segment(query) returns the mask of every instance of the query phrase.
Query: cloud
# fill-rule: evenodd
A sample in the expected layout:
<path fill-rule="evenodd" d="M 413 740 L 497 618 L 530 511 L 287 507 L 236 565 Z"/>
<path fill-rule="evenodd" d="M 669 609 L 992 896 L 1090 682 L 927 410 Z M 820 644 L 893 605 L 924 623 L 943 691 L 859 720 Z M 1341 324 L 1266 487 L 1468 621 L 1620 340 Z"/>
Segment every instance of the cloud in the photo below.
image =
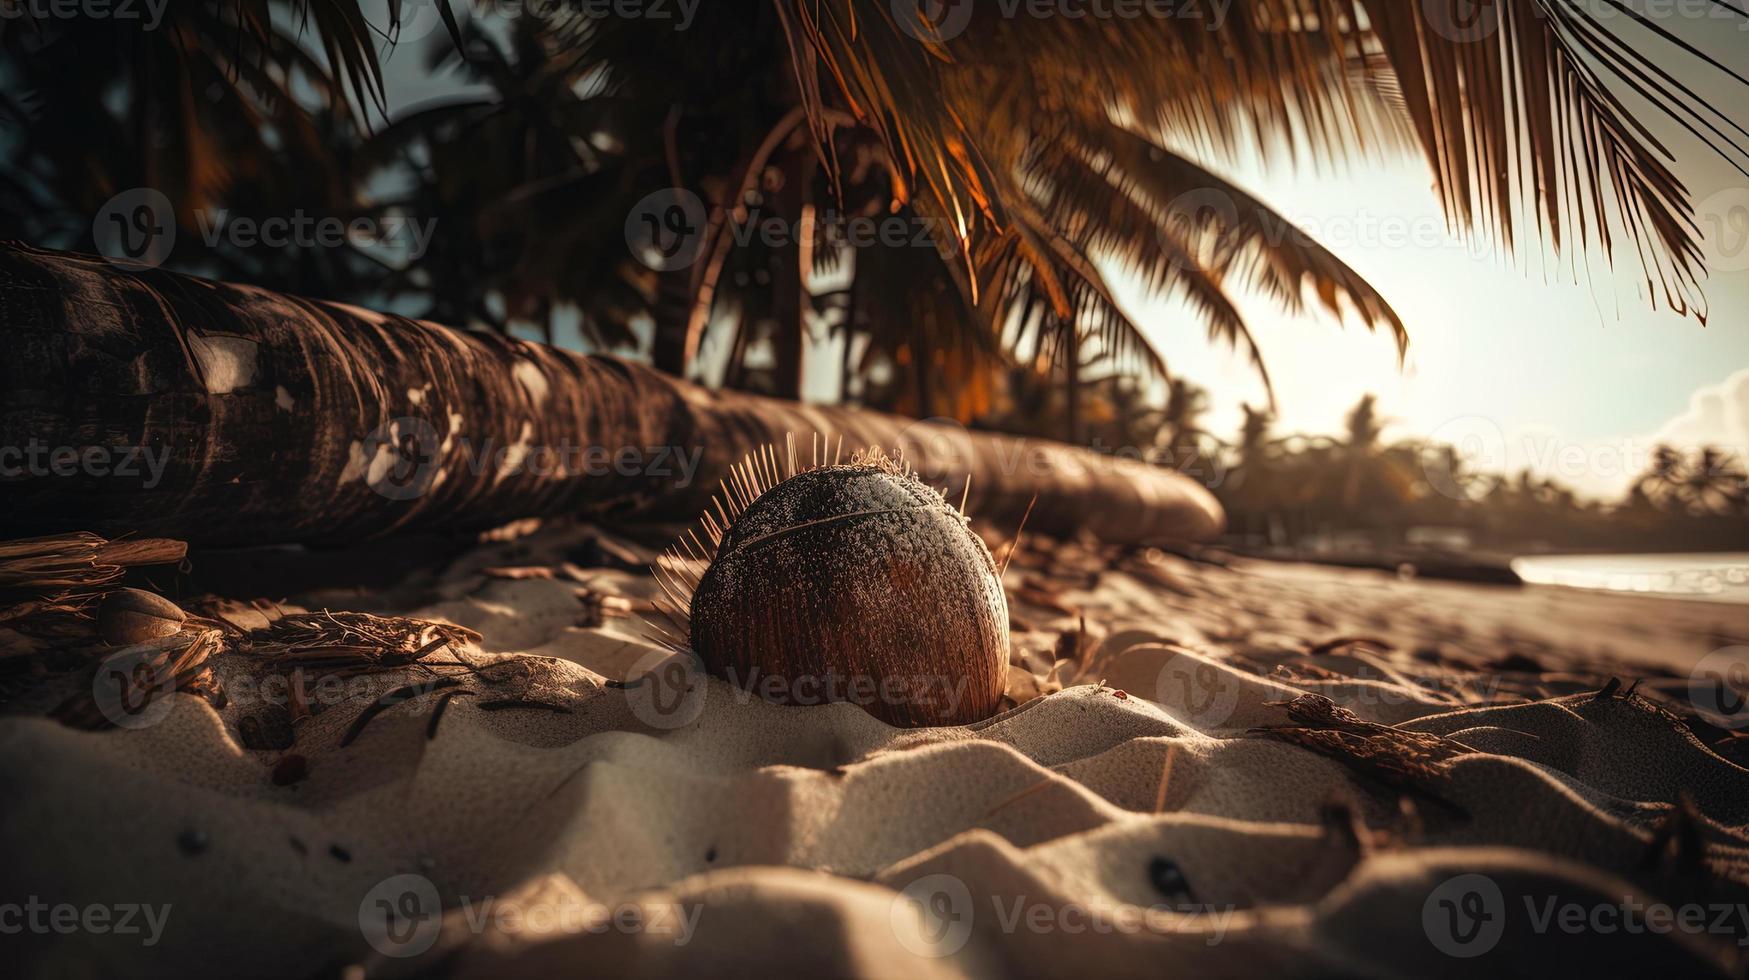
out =
<path fill-rule="evenodd" d="M 1687 411 L 1663 425 L 1654 437 L 1659 441 L 1687 451 L 1706 446 L 1715 446 L 1742 454 L 1749 453 L 1749 369 L 1737 371 L 1720 384 L 1702 387 L 1693 393 Z"/>

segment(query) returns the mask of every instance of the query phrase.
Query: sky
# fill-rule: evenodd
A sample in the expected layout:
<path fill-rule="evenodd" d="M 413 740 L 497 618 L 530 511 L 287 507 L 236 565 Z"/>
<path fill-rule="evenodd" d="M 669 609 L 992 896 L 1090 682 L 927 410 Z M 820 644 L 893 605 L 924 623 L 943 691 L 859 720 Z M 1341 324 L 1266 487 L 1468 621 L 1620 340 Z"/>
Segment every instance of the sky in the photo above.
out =
<path fill-rule="evenodd" d="M 1709 324 L 1654 307 L 1635 291 L 1640 268 L 1631 251 L 1619 255 L 1613 275 L 1599 260 L 1574 268 L 1521 244 L 1516 261 L 1488 241 L 1469 241 L 1449 233 L 1426 167 L 1419 158 L 1357 165 L 1340 174 L 1222 167 L 1220 171 L 1294 221 L 1372 282 L 1401 315 L 1412 338 L 1401 367 L 1391 338 L 1311 312 L 1295 317 L 1253 297 L 1240 301 L 1275 380 L 1279 432 L 1336 433 L 1360 394 L 1377 394 L 1389 442 L 1431 437 L 1461 447 L 1475 468 L 1513 472 L 1526 468 L 1594 497 L 1618 497 L 1645 469 L 1654 446 L 1669 440 L 1687 449 L 1714 443 L 1749 455 L 1749 181 L 1695 139 L 1656 119 L 1649 107 L 1629 102 L 1639 117 L 1650 122 L 1674 155 L 1673 168 L 1687 184 L 1707 234 Z M 1121 298 L 1176 374 L 1210 390 L 1209 428 L 1218 434 L 1237 432 L 1243 403 L 1264 404 L 1264 390 L 1246 359 L 1209 341 L 1202 323 L 1175 303 L 1150 298 L 1132 283 L 1117 283 Z M 1739 73 L 1749 76 L 1749 18 L 1680 18 L 1696 0 L 1633 0 L 1639 6 L 1675 3 L 1664 23 Z M 425 75 L 420 44 L 404 44 L 386 56 L 391 104 L 400 108 L 456 93 L 454 79 Z M 1749 98 L 1721 75 L 1666 47 L 1664 64 L 1749 129 Z M 835 397 L 837 353 L 816 347 L 805 363 L 805 395 L 820 399 Z M 411 26 L 413 34 L 442 35 L 434 16 L 425 11 Z M 1632 43 L 1660 45 L 1638 33 Z"/>
<path fill-rule="evenodd" d="M 1375 393 L 1390 424 L 1386 442 L 1431 436 L 1464 449 L 1473 467 L 1533 471 L 1593 497 L 1617 497 L 1631 485 L 1660 441 L 1690 447 L 1716 443 L 1749 455 L 1749 180 L 1692 137 L 1665 123 L 1647 105 L 1629 103 L 1671 150 L 1674 171 L 1688 184 L 1701 226 L 1706 233 L 1708 324 L 1652 306 L 1636 288 L 1640 267 L 1632 253 L 1618 254 L 1614 274 L 1599 261 L 1591 264 L 1591 282 L 1532 247 L 1516 261 L 1493 243 L 1449 235 L 1427 167 L 1418 161 L 1355 166 L 1343 175 L 1224 170 L 1239 184 L 1282 212 L 1373 283 L 1403 318 L 1411 337 L 1408 355 L 1400 370 L 1393 341 L 1352 321 L 1344 328 L 1317 314 L 1295 317 L 1255 298 L 1241 304 L 1271 370 L 1283 432 L 1335 433 L 1361 393 Z M 1244 403 L 1265 404 L 1264 389 L 1244 357 L 1208 342 L 1203 327 L 1174 303 L 1151 301 L 1132 288 L 1125 302 L 1175 372 L 1210 390 L 1212 431 L 1236 432 Z M 1749 18 L 1664 21 L 1738 74 L 1749 75 Z M 1720 74 L 1664 46 L 1659 61 L 1749 129 L 1749 97 Z M 1628 30 L 1634 44 L 1663 44 Z"/>

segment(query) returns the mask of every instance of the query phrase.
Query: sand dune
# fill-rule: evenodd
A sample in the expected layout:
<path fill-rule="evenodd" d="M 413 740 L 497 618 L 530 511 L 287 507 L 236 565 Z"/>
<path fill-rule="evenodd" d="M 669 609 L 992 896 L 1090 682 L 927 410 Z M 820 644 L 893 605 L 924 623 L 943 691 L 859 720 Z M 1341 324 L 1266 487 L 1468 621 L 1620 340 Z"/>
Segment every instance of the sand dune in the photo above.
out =
<path fill-rule="evenodd" d="M 455 976 L 765 974 L 781 970 L 915 978 L 1108 972 L 1114 975 L 1442 976 L 1488 971 L 1727 976 L 1740 965 L 1749 890 L 1749 778 L 1718 731 L 1677 720 L 1687 664 L 1749 626 L 1734 608 L 1427 584 L 1364 573 L 1255 566 L 1231 571 L 1152 554 L 1118 560 L 1041 542 L 1008 572 L 1017 627 L 1010 711 L 967 728 L 892 730 L 853 705 L 782 709 L 675 665 L 633 618 L 583 619 L 573 580 L 487 578 L 484 568 L 556 561 L 590 531 L 569 529 L 482 547 L 409 594 L 301 595 L 299 601 L 449 621 L 482 634 L 434 727 L 435 690 L 357 722 L 366 704 L 430 674 L 408 667 L 319 698 L 278 750 L 246 747 L 291 723 L 246 652 L 217 659 L 226 706 L 178 694 L 155 725 L 89 733 L 19 710 L 0 721 L 0 776 L 16 793 L 0 809 L 8 856 L 5 893 L 54 903 L 169 906 L 159 934 L 8 935 L 25 975 L 414 975 L 439 970 Z M 1726 909 L 1697 931 L 1565 930 L 1543 910 L 1618 908 L 1627 903 Z M 593 593 L 648 599 L 654 586 L 638 573 L 588 568 L 580 578 Z M 1606 681 L 1650 677 L 1634 694 Z"/>

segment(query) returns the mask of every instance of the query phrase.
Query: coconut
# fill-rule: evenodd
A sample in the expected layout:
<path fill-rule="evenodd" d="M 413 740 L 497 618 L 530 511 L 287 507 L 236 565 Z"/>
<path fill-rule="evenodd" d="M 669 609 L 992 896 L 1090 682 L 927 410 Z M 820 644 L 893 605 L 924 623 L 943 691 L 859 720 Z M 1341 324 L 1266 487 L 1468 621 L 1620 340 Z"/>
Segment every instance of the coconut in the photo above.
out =
<path fill-rule="evenodd" d="M 97 620 L 100 635 L 105 642 L 114 646 L 129 646 L 172 635 L 180 631 L 187 617 L 183 610 L 168 600 L 153 593 L 131 588 L 119 588 L 107 594 L 99 606 Z"/>
<path fill-rule="evenodd" d="M 1009 657 L 1008 613 L 1001 579 L 988 549 L 941 493 L 877 456 L 874 463 L 823 466 L 798 473 L 760 492 L 721 532 L 713 557 L 691 593 L 689 643 L 709 672 L 777 704 L 803 705 L 848 700 L 894 726 L 964 725 L 1000 711 Z"/>

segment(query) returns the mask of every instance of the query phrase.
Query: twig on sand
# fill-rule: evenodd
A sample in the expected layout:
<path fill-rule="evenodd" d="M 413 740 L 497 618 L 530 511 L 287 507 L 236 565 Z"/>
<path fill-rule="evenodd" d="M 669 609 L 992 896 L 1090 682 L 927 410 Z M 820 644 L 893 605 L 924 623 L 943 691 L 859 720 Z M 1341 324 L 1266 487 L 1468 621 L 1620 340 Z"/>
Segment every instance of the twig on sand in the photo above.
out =
<path fill-rule="evenodd" d="M 1413 793 L 1462 815 L 1464 810 L 1434 792 L 1444 785 L 1448 764 L 1459 756 L 1473 753 L 1468 747 L 1435 734 L 1409 731 L 1365 720 L 1320 694 L 1304 694 L 1288 702 L 1268 702 L 1276 706 L 1285 706 L 1294 724 L 1252 728 L 1249 733 L 1290 743 L 1333 758 L 1352 770 L 1400 791 Z"/>
<path fill-rule="evenodd" d="M 1165 757 L 1153 809 L 1153 813 L 1161 813 L 1164 809 L 1170 779 L 1178 748 L 1177 743 L 1171 743 L 1168 747 Z"/>
<path fill-rule="evenodd" d="M 387 709 L 441 689 L 459 686 L 461 681 L 455 678 L 439 678 L 398 688 L 382 696 L 362 711 L 343 736 L 339 744 L 343 748 L 349 746 L 376 716 Z"/>
<path fill-rule="evenodd" d="M 440 722 L 451 700 L 458 696 L 472 696 L 475 692 L 465 691 L 448 691 L 441 696 L 434 707 L 427 724 L 426 737 L 428 741 L 434 739 Z"/>

